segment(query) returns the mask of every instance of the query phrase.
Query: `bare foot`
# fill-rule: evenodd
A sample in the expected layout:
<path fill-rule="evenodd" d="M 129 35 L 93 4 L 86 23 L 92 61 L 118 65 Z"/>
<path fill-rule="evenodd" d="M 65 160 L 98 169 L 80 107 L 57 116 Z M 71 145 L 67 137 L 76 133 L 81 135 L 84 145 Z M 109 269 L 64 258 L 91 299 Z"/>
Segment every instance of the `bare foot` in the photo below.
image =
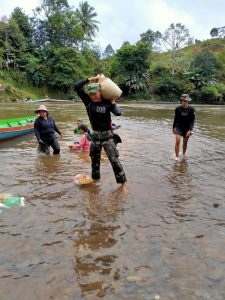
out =
<path fill-rule="evenodd" d="M 128 185 L 125 183 L 124 182 L 121 186 L 122 191 L 127 192 L 128 190 Z"/>

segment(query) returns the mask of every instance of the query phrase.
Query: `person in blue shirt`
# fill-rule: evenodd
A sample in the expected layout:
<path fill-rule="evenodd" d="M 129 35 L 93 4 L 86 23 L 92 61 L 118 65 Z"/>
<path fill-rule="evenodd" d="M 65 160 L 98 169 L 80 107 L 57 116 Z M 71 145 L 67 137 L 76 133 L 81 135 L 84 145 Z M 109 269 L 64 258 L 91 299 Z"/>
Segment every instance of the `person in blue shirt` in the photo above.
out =
<path fill-rule="evenodd" d="M 34 130 L 37 140 L 39 144 L 39 151 L 48 154 L 50 154 L 49 147 L 51 146 L 53 149 L 53 154 L 59 154 L 60 152 L 60 148 L 56 135 L 57 132 L 62 138 L 62 134 L 61 132 L 56 125 L 54 119 L 49 115 L 47 107 L 44 105 L 40 105 L 39 108 L 34 112 L 39 114 L 34 123 Z"/>

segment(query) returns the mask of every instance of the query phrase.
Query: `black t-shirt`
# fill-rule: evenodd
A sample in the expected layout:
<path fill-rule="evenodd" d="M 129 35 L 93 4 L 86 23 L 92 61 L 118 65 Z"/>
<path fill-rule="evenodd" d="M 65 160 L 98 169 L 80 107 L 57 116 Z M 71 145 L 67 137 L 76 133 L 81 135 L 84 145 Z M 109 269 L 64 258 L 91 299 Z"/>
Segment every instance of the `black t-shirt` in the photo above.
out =
<path fill-rule="evenodd" d="M 111 102 L 103 99 L 101 102 L 95 103 L 91 101 L 91 99 L 88 94 L 84 92 L 83 86 L 90 81 L 87 80 L 89 79 L 83 79 L 75 83 L 75 89 L 77 93 L 83 102 L 86 108 L 90 121 L 93 130 L 100 131 L 106 131 L 111 130 L 111 113 L 118 116 L 122 114 L 119 107 L 115 104 L 111 104 Z"/>
<path fill-rule="evenodd" d="M 175 110 L 175 115 L 173 124 L 173 128 L 177 128 L 176 127 L 187 130 L 192 130 L 194 126 L 195 116 L 195 111 L 193 107 L 189 106 L 186 108 L 185 108 L 182 106 L 178 106 Z"/>

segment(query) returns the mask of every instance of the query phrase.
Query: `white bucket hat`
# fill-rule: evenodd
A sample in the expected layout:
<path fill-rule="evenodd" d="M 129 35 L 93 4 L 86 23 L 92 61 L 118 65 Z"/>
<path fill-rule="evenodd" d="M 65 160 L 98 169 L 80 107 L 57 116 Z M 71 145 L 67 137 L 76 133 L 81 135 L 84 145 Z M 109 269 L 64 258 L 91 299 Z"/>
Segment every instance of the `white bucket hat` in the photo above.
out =
<path fill-rule="evenodd" d="M 181 102 L 182 100 L 191 101 L 191 99 L 189 95 L 190 94 L 182 94 L 180 98 Z"/>
<path fill-rule="evenodd" d="M 38 107 L 39 108 L 35 110 L 35 113 L 38 113 L 40 111 L 44 111 L 48 112 L 48 110 L 46 106 L 45 105 L 41 105 Z"/>

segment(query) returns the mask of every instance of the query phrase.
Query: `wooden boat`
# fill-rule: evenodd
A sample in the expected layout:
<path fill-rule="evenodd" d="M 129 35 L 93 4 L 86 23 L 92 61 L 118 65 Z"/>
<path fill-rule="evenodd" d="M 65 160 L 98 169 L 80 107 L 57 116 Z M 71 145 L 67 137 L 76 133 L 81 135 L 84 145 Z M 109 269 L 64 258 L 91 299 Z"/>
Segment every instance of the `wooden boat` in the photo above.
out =
<path fill-rule="evenodd" d="M 54 99 L 49 99 L 48 102 L 57 103 L 66 103 L 71 104 L 77 101 L 73 100 L 68 100 Z"/>
<path fill-rule="evenodd" d="M 10 119 L 0 120 L 0 141 L 2 141 L 19 136 L 26 134 L 33 131 L 35 117 L 31 116 L 33 117 L 26 117 Z"/>
<path fill-rule="evenodd" d="M 34 100 L 31 99 L 24 102 L 26 103 L 32 103 L 45 102 L 49 101 L 49 98 L 46 98 L 42 99 L 32 99 Z"/>

